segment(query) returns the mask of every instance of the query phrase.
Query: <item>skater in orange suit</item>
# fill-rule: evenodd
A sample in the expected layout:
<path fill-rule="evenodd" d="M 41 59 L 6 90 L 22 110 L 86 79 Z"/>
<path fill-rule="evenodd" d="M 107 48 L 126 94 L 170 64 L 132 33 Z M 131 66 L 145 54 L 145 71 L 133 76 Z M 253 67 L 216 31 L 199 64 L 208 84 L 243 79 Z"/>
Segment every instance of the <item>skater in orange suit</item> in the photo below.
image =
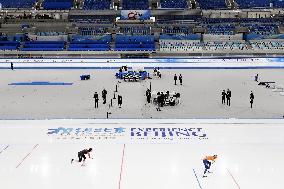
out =
<path fill-rule="evenodd" d="M 214 163 L 216 161 L 217 157 L 217 155 L 212 155 L 214 156 L 207 156 L 203 159 L 203 163 L 205 167 L 204 173 L 203 177 L 208 177 L 205 175 L 207 172 L 210 173 L 212 172 L 209 172 L 209 170 L 213 162 Z"/>

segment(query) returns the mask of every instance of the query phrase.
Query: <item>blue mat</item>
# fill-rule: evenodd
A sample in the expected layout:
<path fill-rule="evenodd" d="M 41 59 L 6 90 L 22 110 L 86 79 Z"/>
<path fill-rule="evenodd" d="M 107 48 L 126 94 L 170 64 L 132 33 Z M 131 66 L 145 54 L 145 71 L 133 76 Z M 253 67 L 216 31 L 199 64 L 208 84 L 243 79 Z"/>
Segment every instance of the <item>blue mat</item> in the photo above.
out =
<path fill-rule="evenodd" d="M 58 85 L 56 86 L 61 85 L 72 85 L 73 83 L 55 82 L 21 82 L 17 83 L 12 83 L 7 85 L 42 85 L 40 86 L 45 85 Z"/>

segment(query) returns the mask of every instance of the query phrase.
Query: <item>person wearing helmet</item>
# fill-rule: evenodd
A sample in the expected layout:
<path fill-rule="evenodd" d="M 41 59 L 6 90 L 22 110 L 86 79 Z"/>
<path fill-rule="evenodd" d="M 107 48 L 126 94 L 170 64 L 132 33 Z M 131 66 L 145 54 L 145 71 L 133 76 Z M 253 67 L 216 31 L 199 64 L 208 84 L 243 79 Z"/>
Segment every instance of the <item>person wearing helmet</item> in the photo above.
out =
<path fill-rule="evenodd" d="M 217 155 L 212 155 L 214 156 L 207 156 L 203 159 L 203 163 L 205 167 L 204 173 L 203 177 L 208 177 L 205 175 L 207 172 L 210 173 L 208 170 L 209 170 L 212 164 L 213 163 L 214 163 L 217 158 Z"/>
<path fill-rule="evenodd" d="M 86 165 L 84 164 L 86 159 L 86 155 L 85 157 L 86 153 L 90 159 L 91 157 L 90 152 L 92 152 L 92 148 L 88 148 L 90 149 L 85 149 L 79 152 L 78 153 L 78 160 L 79 158 L 78 162 L 82 162 L 83 159 L 83 162 L 81 166 L 82 166 Z M 71 163 L 73 163 L 74 159 L 73 160 L 72 158 Z"/>

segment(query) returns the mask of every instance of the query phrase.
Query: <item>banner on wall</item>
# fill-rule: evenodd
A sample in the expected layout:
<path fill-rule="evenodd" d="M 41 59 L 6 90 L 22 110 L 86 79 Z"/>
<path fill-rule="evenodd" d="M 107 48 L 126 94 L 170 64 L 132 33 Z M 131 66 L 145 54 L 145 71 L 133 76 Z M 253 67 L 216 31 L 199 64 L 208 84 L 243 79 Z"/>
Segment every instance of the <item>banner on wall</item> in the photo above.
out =
<path fill-rule="evenodd" d="M 203 128 L 181 127 L 101 127 L 91 128 L 83 127 L 74 128 L 62 127 L 58 127 L 54 128 L 48 128 L 47 135 L 56 139 L 71 140 L 86 140 L 107 141 L 128 142 L 142 141 L 146 142 L 179 142 L 183 141 L 185 142 L 197 140 L 207 140 L 208 138 L 207 132 Z"/>
<path fill-rule="evenodd" d="M 149 20 L 150 18 L 150 10 L 122 10 L 121 13 L 121 19 L 124 20 Z"/>

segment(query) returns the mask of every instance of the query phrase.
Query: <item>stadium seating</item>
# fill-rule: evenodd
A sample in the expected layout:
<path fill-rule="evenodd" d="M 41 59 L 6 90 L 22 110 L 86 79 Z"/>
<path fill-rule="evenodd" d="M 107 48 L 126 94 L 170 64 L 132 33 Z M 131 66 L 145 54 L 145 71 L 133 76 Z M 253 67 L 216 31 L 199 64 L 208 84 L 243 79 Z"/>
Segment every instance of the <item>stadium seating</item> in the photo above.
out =
<path fill-rule="evenodd" d="M 111 0 L 85 0 L 84 3 L 83 9 L 88 10 L 105 10 L 110 9 L 111 4 Z"/>
<path fill-rule="evenodd" d="M 105 35 L 107 32 L 107 28 L 105 27 L 79 27 L 79 34 L 82 35 L 97 35 L 101 34 Z"/>
<path fill-rule="evenodd" d="M 84 42 L 88 43 L 89 42 L 93 42 L 103 44 L 101 43 L 106 43 L 106 44 L 111 42 L 111 35 L 104 35 L 96 36 L 90 35 L 92 36 L 73 35 L 71 39 L 71 42 Z"/>
<path fill-rule="evenodd" d="M 82 42 L 71 42 L 68 49 L 70 51 L 106 51 L 110 50 L 110 46 L 107 44 L 98 44 L 94 42 L 88 42 L 90 43 Z"/>
<path fill-rule="evenodd" d="M 7 0 L 2 0 L 0 3 L 2 4 L 2 8 L 22 8 L 31 9 L 35 4 L 35 0 L 19 0 L 15 1 Z"/>
<path fill-rule="evenodd" d="M 161 36 L 160 34 L 160 39 L 171 40 L 201 40 L 201 35 L 199 34 L 188 34 L 190 35 L 178 34 L 171 35 L 167 34 L 162 34 Z"/>
<path fill-rule="evenodd" d="M 71 9 L 71 8 L 73 5 L 73 1 L 71 0 L 44 0 L 43 5 L 44 9 L 47 10 L 66 10 Z"/>
<path fill-rule="evenodd" d="M 281 41 L 251 41 L 250 43 L 253 49 L 258 50 L 265 50 L 263 51 L 271 50 L 275 51 L 278 50 L 283 51 L 284 49 L 284 42 L 283 40 Z"/>
<path fill-rule="evenodd" d="M 151 34 L 150 27 L 145 26 L 143 27 L 138 27 L 136 26 L 132 27 L 128 26 L 130 27 L 121 27 L 120 31 L 124 34 L 127 35 L 149 35 Z"/>
<path fill-rule="evenodd" d="M 284 8 L 284 1 L 282 0 L 274 0 L 273 3 L 273 7 L 278 8 Z"/>
<path fill-rule="evenodd" d="M 159 41 L 160 45 L 160 51 L 163 52 L 199 52 L 203 51 L 202 43 L 200 41 L 182 40 L 161 40 Z"/>
<path fill-rule="evenodd" d="M 24 51 L 59 51 L 64 50 L 65 42 L 63 41 L 26 41 L 22 49 Z"/>
<path fill-rule="evenodd" d="M 207 25 L 205 26 L 207 30 L 207 33 L 211 34 L 220 35 L 232 35 L 234 34 L 235 26 L 236 25 L 230 24 L 216 24 L 212 25 Z"/>
<path fill-rule="evenodd" d="M 15 41 L 0 41 L 0 50 L 17 50 L 20 45 L 20 43 Z"/>
<path fill-rule="evenodd" d="M 188 1 L 186 0 L 161 0 L 161 8 L 174 9 L 181 9 L 179 8 L 185 9 L 189 7 L 188 5 Z"/>
<path fill-rule="evenodd" d="M 224 24 L 241 23 L 257 23 L 261 24 L 266 23 L 275 23 L 273 24 L 279 23 L 283 23 L 283 19 L 279 18 L 198 18 L 197 21 L 203 24 Z"/>
<path fill-rule="evenodd" d="M 239 8 L 245 9 L 250 8 L 270 8 L 272 4 L 272 7 L 282 7 L 283 9 L 284 5 L 284 2 L 280 1 L 282 0 L 236 0 L 237 4 L 238 4 Z"/>
<path fill-rule="evenodd" d="M 201 9 L 223 9 L 227 8 L 227 6 L 225 2 L 225 0 L 198 0 L 198 4 L 199 3 Z"/>
<path fill-rule="evenodd" d="M 64 35 L 64 32 L 54 32 L 48 31 L 46 32 L 37 32 L 37 36 L 51 36 Z"/>
<path fill-rule="evenodd" d="M 155 49 L 155 47 L 154 36 L 149 35 L 141 36 L 133 36 L 121 35 L 117 35 L 116 37 L 115 46 L 115 50 L 122 51 L 154 51 Z"/>
<path fill-rule="evenodd" d="M 72 41 L 70 42 L 68 50 L 71 51 L 105 51 L 110 50 L 110 45 L 109 45 L 111 41 L 111 37 L 110 35 L 102 36 L 84 36 L 76 35 L 72 37 Z"/>
<path fill-rule="evenodd" d="M 122 8 L 125 10 L 145 10 L 149 9 L 149 4 L 148 0 L 123 0 L 122 3 Z"/>
<path fill-rule="evenodd" d="M 227 41 L 225 42 L 219 41 L 217 42 L 204 42 L 204 46 L 206 50 L 223 51 L 235 51 L 239 50 L 244 51 L 242 50 L 247 50 L 248 48 L 245 42 L 243 41 Z"/>
<path fill-rule="evenodd" d="M 252 33 L 262 35 L 273 35 L 277 34 L 277 31 L 278 25 L 273 23 L 274 24 L 267 24 L 251 23 L 242 23 L 241 26 L 244 27 L 248 27 L 250 31 L 250 33 Z"/>
<path fill-rule="evenodd" d="M 193 33 L 192 28 L 184 26 L 164 26 L 162 27 L 163 31 L 163 34 L 189 34 Z"/>

